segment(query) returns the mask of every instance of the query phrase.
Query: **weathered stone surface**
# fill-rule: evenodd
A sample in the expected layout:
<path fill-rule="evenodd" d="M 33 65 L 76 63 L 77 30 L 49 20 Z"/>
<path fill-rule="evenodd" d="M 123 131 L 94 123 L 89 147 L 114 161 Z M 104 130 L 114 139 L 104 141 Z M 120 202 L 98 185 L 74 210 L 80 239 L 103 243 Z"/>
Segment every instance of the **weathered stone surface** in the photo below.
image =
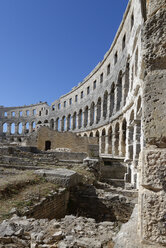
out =
<path fill-rule="evenodd" d="M 59 169 L 49 170 L 37 170 L 36 172 L 37 174 L 45 177 L 46 179 L 51 181 L 63 187 L 67 187 L 68 188 L 76 185 L 81 182 L 81 176 L 79 175 L 74 171 L 66 169 L 60 168 Z"/>
<path fill-rule="evenodd" d="M 166 192 L 166 149 L 149 149 L 145 150 L 143 154 L 142 171 L 142 177 L 141 184 L 145 187 L 150 189 L 154 191 L 165 190 Z"/>

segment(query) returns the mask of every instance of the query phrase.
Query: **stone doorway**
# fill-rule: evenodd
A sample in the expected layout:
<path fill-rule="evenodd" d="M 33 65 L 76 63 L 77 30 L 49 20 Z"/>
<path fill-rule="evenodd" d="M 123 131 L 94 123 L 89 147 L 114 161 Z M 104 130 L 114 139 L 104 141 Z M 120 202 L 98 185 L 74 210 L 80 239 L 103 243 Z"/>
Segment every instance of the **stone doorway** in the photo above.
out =
<path fill-rule="evenodd" d="M 52 149 L 51 148 L 51 141 L 45 141 L 45 151 Z"/>

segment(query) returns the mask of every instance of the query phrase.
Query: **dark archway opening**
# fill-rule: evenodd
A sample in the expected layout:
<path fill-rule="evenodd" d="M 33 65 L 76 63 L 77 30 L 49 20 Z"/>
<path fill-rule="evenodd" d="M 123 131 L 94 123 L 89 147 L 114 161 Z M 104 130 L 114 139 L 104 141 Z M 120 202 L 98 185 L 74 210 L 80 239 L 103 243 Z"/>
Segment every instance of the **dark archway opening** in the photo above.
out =
<path fill-rule="evenodd" d="M 45 141 L 45 151 L 52 149 L 51 148 L 51 141 Z"/>

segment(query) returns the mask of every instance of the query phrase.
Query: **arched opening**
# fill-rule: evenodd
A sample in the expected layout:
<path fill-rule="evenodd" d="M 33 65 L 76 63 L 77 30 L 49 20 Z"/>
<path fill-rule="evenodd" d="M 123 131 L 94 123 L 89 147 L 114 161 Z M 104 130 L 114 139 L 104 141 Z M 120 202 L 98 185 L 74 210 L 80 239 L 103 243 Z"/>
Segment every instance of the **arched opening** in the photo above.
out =
<path fill-rule="evenodd" d="M 85 128 L 88 124 L 88 106 L 86 106 L 84 113 L 84 126 Z"/>
<path fill-rule="evenodd" d="M 95 118 L 95 103 L 93 102 L 91 103 L 90 112 L 90 125 L 92 126 L 94 124 Z"/>
<path fill-rule="evenodd" d="M 18 134 L 22 134 L 23 129 L 22 128 L 22 123 L 19 123 L 18 126 Z"/>
<path fill-rule="evenodd" d="M 117 88 L 117 102 L 116 111 L 119 111 L 120 109 L 122 98 L 122 71 L 120 71 L 118 79 Z"/>
<path fill-rule="evenodd" d="M 113 83 L 111 87 L 110 98 L 110 116 L 112 116 L 114 111 L 114 107 L 115 95 L 115 84 Z"/>
<path fill-rule="evenodd" d="M 126 119 L 124 119 L 122 123 L 122 138 L 121 142 L 123 142 L 121 144 L 122 156 L 125 157 L 126 151 L 126 130 L 127 126 Z"/>
<path fill-rule="evenodd" d="M 102 130 L 101 143 L 101 153 L 105 153 L 105 137 L 106 133 L 105 129 Z"/>
<path fill-rule="evenodd" d="M 31 123 L 31 128 L 33 133 L 34 132 L 36 128 L 36 125 L 34 121 Z"/>
<path fill-rule="evenodd" d="M 97 107 L 97 114 L 96 123 L 100 123 L 99 122 L 101 118 L 101 98 L 98 98 Z"/>
<path fill-rule="evenodd" d="M 87 137 L 87 134 L 85 132 L 84 137 Z"/>
<path fill-rule="evenodd" d="M 45 120 L 44 122 L 45 124 L 48 123 L 48 120 Z"/>
<path fill-rule="evenodd" d="M 12 123 L 11 126 L 11 134 L 15 134 L 15 123 Z"/>
<path fill-rule="evenodd" d="M 126 64 L 125 77 L 124 93 L 124 106 L 126 103 L 126 99 L 128 95 L 129 89 L 129 81 L 130 69 L 129 56 Z"/>
<path fill-rule="evenodd" d="M 93 132 L 91 132 L 90 135 L 90 137 L 93 137 Z"/>
<path fill-rule="evenodd" d="M 51 141 L 47 140 L 46 142 L 45 140 L 45 151 L 52 149 L 51 148 Z"/>
<path fill-rule="evenodd" d="M 25 126 L 26 128 L 25 132 L 26 134 L 29 133 L 29 122 L 27 122 Z"/>
<path fill-rule="evenodd" d="M 111 154 L 112 154 L 112 127 L 110 127 L 108 131 L 108 144 L 109 142 L 108 153 Z"/>
<path fill-rule="evenodd" d="M 97 141 L 99 145 L 99 131 L 97 129 L 95 136 L 96 137 L 98 138 Z"/>
<path fill-rule="evenodd" d="M 3 126 L 3 133 L 7 133 L 7 123 L 4 123 Z"/>
<path fill-rule="evenodd" d="M 106 90 L 104 94 L 103 105 L 103 116 L 105 120 L 107 116 L 107 112 L 108 106 L 107 107 L 108 104 L 108 93 Z"/>
<path fill-rule="evenodd" d="M 115 156 L 118 156 L 119 154 L 119 123 L 116 123 L 115 130 L 115 141 L 114 146 Z"/>
<path fill-rule="evenodd" d="M 54 130 L 54 119 L 51 119 L 50 122 L 50 129 L 53 130 Z"/>
<path fill-rule="evenodd" d="M 138 68 L 138 47 L 135 54 L 135 76 L 137 76 Z"/>

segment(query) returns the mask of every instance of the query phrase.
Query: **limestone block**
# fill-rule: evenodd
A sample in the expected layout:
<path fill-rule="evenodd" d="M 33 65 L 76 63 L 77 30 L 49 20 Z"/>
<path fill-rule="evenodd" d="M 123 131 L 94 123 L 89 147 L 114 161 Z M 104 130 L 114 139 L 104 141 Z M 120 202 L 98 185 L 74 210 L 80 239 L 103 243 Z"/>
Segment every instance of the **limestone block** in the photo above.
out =
<path fill-rule="evenodd" d="M 154 0 L 146 0 L 147 4 L 148 17 L 149 17 L 157 11 L 158 9 L 166 4 L 165 0 L 156 0 L 158 1 Z"/>
<path fill-rule="evenodd" d="M 79 175 L 74 171 L 66 169 L 59 168 L 59 169 L 50 170 L 46 170 L 42 169 L 43 170 L 38 170 L 34 173 L 38 173 L 37 174 L 45 177 L 46 179 L 51 181 L 63 187 L 67 187 L 68 188 L 76 185 L 81 182 L 81 176 Z"/>
<path fill-rule="evenodd" d="M 158 146 L 159 147 L 166 147 L 166 98 L 165 100 L 166 92 L 166 70 L 162 70 L 164 71 L 154 71 L 153 73 L 149 73 L 149 74 L 146 78 L 144 89 L 144 95 L 143 99 L 144 103 L 143 122 L 144 131 L 146 142 L 147 143 L 152 145 L 154 144 Z"/>
<path fill-rule="evenodd" d="M 142 204 L 141 208 L 142 210 L 141 217 L 142 221 L 141 225 L 142 231 L 142 239 L 144 243 L 149 242 L 161 244 L 165 245 L 166 243 L 166 195 L 164 191 L 157 192 L 151 191 L 144 189 L 142 195 Z"/>
<path fill-rule="evenodd" d="M 153 149 L 155 150 L 149 149 L 151 150 L 145 150 L 143 154 L 142 171 L 142 179 L 141 183 L 144 187 L 154 191 L 165 190 L 166 192 L 166 149 Z"/>

